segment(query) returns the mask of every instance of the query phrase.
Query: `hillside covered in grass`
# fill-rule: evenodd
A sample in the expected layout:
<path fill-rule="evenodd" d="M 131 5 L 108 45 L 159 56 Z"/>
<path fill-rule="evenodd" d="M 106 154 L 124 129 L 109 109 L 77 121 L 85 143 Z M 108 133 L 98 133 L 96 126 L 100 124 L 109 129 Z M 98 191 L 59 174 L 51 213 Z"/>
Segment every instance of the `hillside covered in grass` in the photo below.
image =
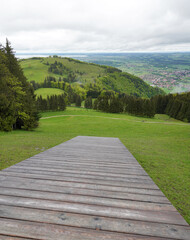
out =
<path fill-rule="evenodd" d="M 54 82 L 61 83 L 77 84 L 88 92 L 90 86 L 91 90 L 94 90 L 92 86 L 95 85 L 96 90 L 98 88 L 102 90 L 112 90 L 116 92 L 123 93 L 140 97 L 148 98 L 159 94 L 164 94 L 164 91 L 158 88 L 154 88 L 145 83 L 143 80 L 133 75 L 123 72 L 119 69 L 107 66 L 103 66 L 91 63 L 88 63 L 73 59 L 69 58 L 63 58 L 56 56 L 52 57 L 42 58 L 36 58 L 24 59 L 20 61 L 21 66 L 29 82 L 33 82 L 39 88 L 40 84 L 44 83 L 45 79 L 49 78 L 53 79 Z M 59 88 L 58 85 L 54 84 L 54 87 Z"/>

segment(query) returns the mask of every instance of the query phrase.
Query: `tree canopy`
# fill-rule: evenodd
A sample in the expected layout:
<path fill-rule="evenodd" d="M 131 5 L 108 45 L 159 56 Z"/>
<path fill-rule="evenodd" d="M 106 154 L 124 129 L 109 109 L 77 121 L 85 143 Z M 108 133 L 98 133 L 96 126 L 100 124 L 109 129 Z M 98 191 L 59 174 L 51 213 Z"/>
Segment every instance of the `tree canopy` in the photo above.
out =
<path fill-rule="evenodd" d="M 10 43 L 7 39 L 5 48 L 0 44 L 0 130 L 6 131 L 10 131 L 14 129 L 20 129 L 22 128 L 28 130 L 32 129 L 38 126 L 39 115 L 36 109 L 36 105 L 34 92 L 33 88 L 27 81 L 26 77 L 25 77 L 12 48 Z"/>

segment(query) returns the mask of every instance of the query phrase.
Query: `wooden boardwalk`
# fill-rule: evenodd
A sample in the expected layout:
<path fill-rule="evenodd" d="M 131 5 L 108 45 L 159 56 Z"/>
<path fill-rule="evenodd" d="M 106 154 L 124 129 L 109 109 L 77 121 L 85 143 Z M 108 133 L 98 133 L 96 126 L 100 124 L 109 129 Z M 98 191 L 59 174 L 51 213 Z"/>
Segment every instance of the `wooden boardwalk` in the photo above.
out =
<path fill-rule="evenodd" d="M 190 235 L 189 226 L 154 183 L 123 144 L 116 138 L 83 137 L 79 136 L 37 155 L 23 161 L 0 172 L 0 240 L 22 239 L 75 240 L 103 240 L 112 239 L 116 240 L 157 239 L 183 239 L 190 240 Z"/>

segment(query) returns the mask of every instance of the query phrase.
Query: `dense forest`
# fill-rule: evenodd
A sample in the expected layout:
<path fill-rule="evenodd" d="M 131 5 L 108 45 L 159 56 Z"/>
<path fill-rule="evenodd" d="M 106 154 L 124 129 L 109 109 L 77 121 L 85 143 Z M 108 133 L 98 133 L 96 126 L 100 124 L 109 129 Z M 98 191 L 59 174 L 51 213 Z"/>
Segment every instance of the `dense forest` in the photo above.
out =
<path fill-rule="evenodd" d="M 18 62 L 11 47 L 10 43 L 7 39 L 5 48 L 0 44 L 0 130 L 9 131 L 15 129 L 19 129 L 23 128 L 27 130 L 35 128 L 38 126 L 39 117 L 36 106 L 35 99 L 34 91 L 31 85 L 28 83 Z"/>

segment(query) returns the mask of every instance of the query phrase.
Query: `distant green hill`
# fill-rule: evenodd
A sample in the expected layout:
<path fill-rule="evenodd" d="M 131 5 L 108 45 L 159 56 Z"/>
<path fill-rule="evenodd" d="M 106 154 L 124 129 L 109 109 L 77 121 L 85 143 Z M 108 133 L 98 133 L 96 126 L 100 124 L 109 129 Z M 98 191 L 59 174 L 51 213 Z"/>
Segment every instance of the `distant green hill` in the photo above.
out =
<path fill-rule="evenodd" d="M 29 81 L 34 81 L 37 83 L 43 83 L 45 79 L 49 76 L 55 78 L 55 81 L 62 81 L 67 82 L 71 84 L 76 83 L 84 85 L 95 84 L 99 86 L 103 90 L 112 90 L 117 92 L 124 93 L 131 95 L 135 95 L 141 97 L 150 97 L 159 94 L 164 94 L 164 91 L 158 88 L 154 88 L 150 86 L 141 79 L 140 78 L 130 74 L 122 72 L 122 71 L 116 68 L 108 66 L 104 66 L 96 64 L 83 62 L 75 59 L 57 57 L 53 57 L 41 58 L 33 58 L 20 60 L 21 67 L 22 67 L 25 75 Z"/>
<path fill-rule="evenodd" d="M 99 65 L 86 63 L 87 62 L 82 62 L 74 59 L 57 57 L 49 57 L 45 58 L 36 58 L 24 59 L 20 61 L 22 67 L 24 71 L 24 73 L 28 80 L 30 81 L 34 80 L 34 81 L 39 83 L 44 81 L 45 77 L 50 76 L 55 77 L 58 81 L 59 77 L 68 77 L 69 72 L 68 70 L 76 75 L 76 80 L 81 83 L 92 82 L 97 78 L 100 76 L 104 76 L 106 73 L 106 69 L 103 67 Z M 53 65 L 57 60 L 57 63 L 62 63 L 65 68 L 66 66 L 66 70 L 62 69 L 64 70 L 62 74 L 52 72 L 48 71 L 48 67 L 49 69 L 52 63 Z M 49 65 L 46 64 L 48 63 Z"/>

